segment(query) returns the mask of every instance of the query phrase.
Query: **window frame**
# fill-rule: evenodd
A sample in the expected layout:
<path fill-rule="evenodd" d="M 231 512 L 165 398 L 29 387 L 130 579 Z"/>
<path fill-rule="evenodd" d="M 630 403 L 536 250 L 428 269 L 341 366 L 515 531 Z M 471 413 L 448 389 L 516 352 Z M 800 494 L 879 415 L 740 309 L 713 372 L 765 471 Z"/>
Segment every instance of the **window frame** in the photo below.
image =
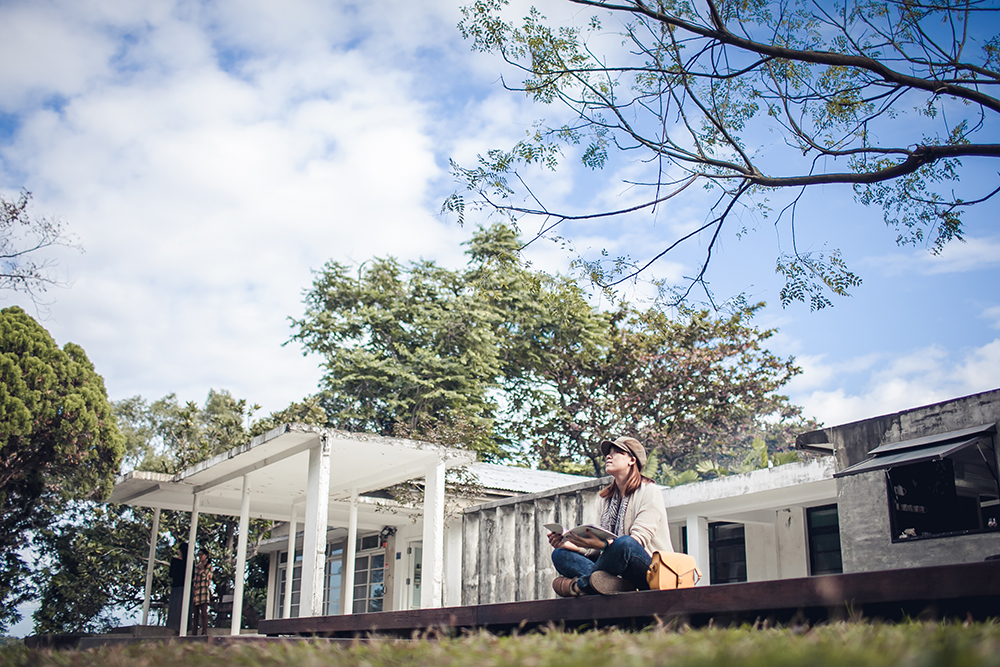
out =
<path fill-rule="evenodd" d="M 748 575 L 745 525 L 738 522 L 721 521 L 708 523 L 709 543 L 709 583 L 713 585 L 731 583 L 742 583 L 748 581 Z M 722 549 L 733 548 L 737 540 L 733 538 L 727 538 L 721 541 L 717 536 L 717 532 L 721 527 L 738 526 L 740 535 L 739 541 L 742 547 L 742 561 L 738 559 L 719 562 L 719 553 Z M 727 577 L 725 581 L 718 581 L 716 575 L 717 571 L 722 565 L 727 564 L 731 567 L 734 562 L 738 566 L 742 563 L 742 579 L 738 573 L 735 578 Z"/>
<path fill-rule="evenodd" d="M 355 556 L 354 593 L 352 600 L 352 613 L 373 613 L 385 610 L 385 602 L 389 597 L 385 576 L 388 571 L 388 565 L 385 547 L 380 544 L 376 547 L 363 550 L 360 549 L 363 538 L 358 538 L 358 548 Z M 382 563 L 381 568 L 373 568 L 372 563 L 376 557 L 381 557 Z M 371 595 L 374 585 L 381 585 L 381 596 Z M 358 591 L 362 587 L 366 593 L 364 597 L 358 597 Z M 363 557 L 366 565 L 364 569 L 357 568 Z M 379 581 L 372 581 L 374 572 L 378 572 Z M 359 583 L 359 577 L 360 573 L 364 573 L 364 582 Z M 363 602 L 362 609 L 358 608 L 359 602 Z M 372 603 L 377 600 L 377 604 Z"/>
<path fill-rule="evenodd" d="M 839 507 L 837 503 L 829 504 L 805 508 L 806 530 L 809 573 L 810 576 L 821 576 L 829 574 L 838 574 L 843 573 L 842 549 L 840 539 L 839 514 Z M 832 549 L 820 552 L 814 548 L 819 537 L 828 534 L 835 534 L 837 538 L 837 551 L 839 568 L 817 572 L 816 561 L 819 553 L 832 553 Z M 815 513 L 831 509 L 835 510 L 837 519 L 834 531 L 830 530 L 828 526 L 814 527 L 812 519 Z"/>
<path fill-rule="evenodd" d="M 968 446 L 937 459 L 922 460 L 883 469 L 889 522 L 890 540 L 895 544 L 972 535 L 995 533 L 999 531 L 1000 515 L 1000 454 L 997 450 L 997 440 L 993 434 L 985 433 Z M 983 457 L 987 469 L 993 476 L 993 491 L 996 497 L 984 503 L 980 494 L 975 515 L 979 523 L 978 528 L 960 528 L 953 530 L 907 534 L 914 519 L 905 520 L 906 506 L 926 507 L 922 505 L 902 503 L 897 490 L 899 477 L 909 470 L 911 474 L 920 467 L 927 469 L 932 465 L 949 469 L 951 477 L 943 480 L 945 484 L 950 484 L 954 490 L 953 494 L 942 498 L 942 502 L 973 497 L 958 492 L 960 473 L 954 469 L 958 457 L 973 448 L 983 454 L 981 446 L 984 442 L 987 451 L 993 451 L 992 462 Z M 993 507 L 992 514 L 993 525 L 989 524 L 990 518 L 983 515 L 986 507 Z M 948 508 L 940 509 L 936 507 L 934 515 L 947 512 Z"/>

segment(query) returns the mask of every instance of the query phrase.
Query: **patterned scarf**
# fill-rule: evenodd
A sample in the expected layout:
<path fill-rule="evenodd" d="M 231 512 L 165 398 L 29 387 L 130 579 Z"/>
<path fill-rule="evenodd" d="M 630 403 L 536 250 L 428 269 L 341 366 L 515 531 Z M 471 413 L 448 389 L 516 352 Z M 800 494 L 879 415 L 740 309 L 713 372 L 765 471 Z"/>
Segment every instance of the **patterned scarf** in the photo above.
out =
<path fill-rule="evenodd" d="M 625 532 L 625 517 L 627 509 L 631 496 L 624 497 L 620 494 L 616 493 L 606 500 L 600 523 L 600 527 L 613 533 L 617 536 L 622 536 Z"/>

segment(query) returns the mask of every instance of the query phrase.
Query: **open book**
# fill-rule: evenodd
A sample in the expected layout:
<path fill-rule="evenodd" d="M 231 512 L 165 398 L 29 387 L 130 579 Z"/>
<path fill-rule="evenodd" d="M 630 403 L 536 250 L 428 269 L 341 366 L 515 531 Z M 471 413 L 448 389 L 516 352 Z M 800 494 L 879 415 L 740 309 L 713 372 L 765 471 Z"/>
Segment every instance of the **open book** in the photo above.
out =
<path fill-rule="evenodd" d="M 616 535 L 602 528 L 592 525 L 582 525 L 566 531 L 559 523 L 543 524 L 546 529 L 553 533 L 561 535 L 567 533 L 572 533 L 586 538 L 588 533 L 600 539 L 609 541 L 615 539 Z"/>

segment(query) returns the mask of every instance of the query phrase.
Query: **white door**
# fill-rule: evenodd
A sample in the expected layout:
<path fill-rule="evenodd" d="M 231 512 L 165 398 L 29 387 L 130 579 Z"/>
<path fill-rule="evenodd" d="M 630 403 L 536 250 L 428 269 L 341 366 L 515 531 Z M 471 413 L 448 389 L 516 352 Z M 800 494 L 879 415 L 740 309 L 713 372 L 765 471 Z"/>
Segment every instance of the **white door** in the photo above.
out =
<path fill-rule="evenodd" d="M 419 609 L 421 597 L 422 563 L 422 541 L 410 541 L 407 548 L 408 562 L 407 567 L 406 590 L 406 609 Z"/>

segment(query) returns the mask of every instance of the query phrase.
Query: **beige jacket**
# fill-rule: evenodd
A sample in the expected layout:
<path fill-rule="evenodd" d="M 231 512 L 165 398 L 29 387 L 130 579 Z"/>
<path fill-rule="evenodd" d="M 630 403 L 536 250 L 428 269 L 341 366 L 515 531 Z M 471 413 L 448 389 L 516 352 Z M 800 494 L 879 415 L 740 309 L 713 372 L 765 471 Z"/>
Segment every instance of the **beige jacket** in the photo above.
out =
<path fill-rule="evenodd" d="M 666 510 L 663 499 L 662 489 L 654 483 L 644 483 L 633 493 L 626 510 L 624 524 L 626 533 L 635 539 L 651 556 L 654 551 L 673 552 Z M 594 559 L 601 550 L 585 550 L 585 554 Z"/>
<path fill-rule="evenodd" d="M 644 483 L 634 492 L 626 510 L 625 517 L 626 532 L 638 542 L 651 554 L 656 551 L 673 552 L 666 509 L 664 503 L 662 489 L 654 483 Z"/>

